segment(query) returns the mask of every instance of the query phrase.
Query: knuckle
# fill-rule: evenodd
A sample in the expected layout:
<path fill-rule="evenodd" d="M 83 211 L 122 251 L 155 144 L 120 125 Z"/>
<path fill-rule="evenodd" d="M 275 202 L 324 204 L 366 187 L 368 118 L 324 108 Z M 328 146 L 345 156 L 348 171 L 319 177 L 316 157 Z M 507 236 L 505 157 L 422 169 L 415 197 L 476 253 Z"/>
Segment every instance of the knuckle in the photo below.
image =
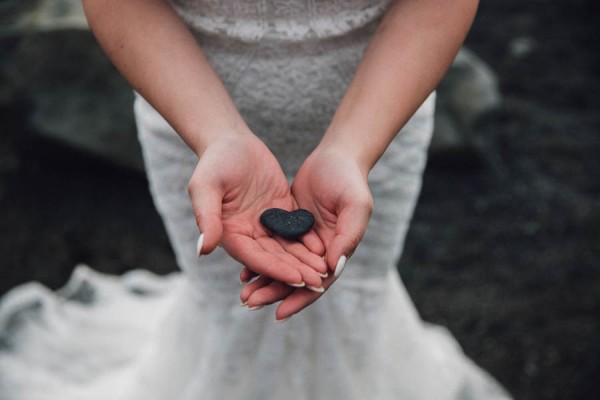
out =
<path fill-rule="evenodd" d="M 368 193 L 356 200 L 359 207 L 367 212 L 369 216 L 370 216 L 373 210 L 374 204 L 373 198 L 372 197 L 370 193 Z"/>
<path fill-rule="evenodd" d="M 187 189 L 188 195 L 191 197 L 195 192 L 195 186 L 193 181 L 190 181 L 188 184 Z"/>
<path fill-rule="evenodd" d="M 369 198 L 365 204 L 365 208 L 368 212 L 369 217 L 372 214 L 374 206 L 374 203 L 372 197 L 369 197 Z"/>
<path fill-rule="evenodd" d="M 344 236 L 344 243 L 342 246 L 346 248 L 347 248 L 347 252 L 348 250 L 352 252 L 357 248 L 362 239 L 362 235 L 358 234 L 353 234 L 349 235 Z"/>
<path fill-rule="evenodd" d="M 358 235 L 354 235 L 348 239 L 351 239 L 349 240 L 352 251 L 353 250 L 357 248 L 362 238 L 362 237 Z"/>

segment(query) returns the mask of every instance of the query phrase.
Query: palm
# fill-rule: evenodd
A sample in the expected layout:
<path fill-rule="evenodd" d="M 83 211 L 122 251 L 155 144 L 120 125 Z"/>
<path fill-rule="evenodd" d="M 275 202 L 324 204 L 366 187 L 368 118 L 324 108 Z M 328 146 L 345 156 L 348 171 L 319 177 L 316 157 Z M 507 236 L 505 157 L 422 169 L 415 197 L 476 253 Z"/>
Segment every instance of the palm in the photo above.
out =
<path fill-rule="evenodd" d="M 316 221 L 315 230 L 325 245 L 327 252 L 331 253 L 331 246 L 335 245 L 334 240 L 336 233 L 343 235 L 350 234 L 345 229 L 345 221 L 340 221 L 341 213 L 357 207 L 371 207 L 370 193 L 364 175 L 355 162 L 336 152 L 324 154 L 314 154 L 309 157 L 299 171 L 293 183 L 292 192 L 299 206 L 313 212 Z M 336 257 L 335 259 L 328 260 L 329 267 L 333 270 L 337 261 Z M 361 237 L 354 238 L 356 246 Z"/>
<path fill-rule="evenodd" d="M 200 199 L 197 203 L 208 202 L 201 197 L 206 193 L 212 194 L 214 202 L 219 202 L 220 216 L 200 210 L 201 206 L 197 206 L 200 217 L 200 225 L 204 227 L 203 232 L 210 230 L 214 226 L 222 226 L 219 243 L 231 256 L 256 273 L 285 283 L 299 286 L 304 283 L 317 287 L 321 287 L 321 278 L 318 271 L 324 272 L 326 268 L 320 257 L 307 247 L 298 242 L 293 243 L 269 236 L 269 232 L 259 223 L 259 215 L 268 208 L 276 207 L 291 210 L 295 205 L 286 179 L 277 161 L 263 143 L 255 137 L 247 140 L 224 140 L 209 147 L 203 155 L 190 182 L 190 193 L 194 205 L 194 198 Z M 318 251 L 320 242 L 314 233 L 308 240 L 309 245 Z M 212 224 L 205 223 L 216 217 L 221 218 Z"/>

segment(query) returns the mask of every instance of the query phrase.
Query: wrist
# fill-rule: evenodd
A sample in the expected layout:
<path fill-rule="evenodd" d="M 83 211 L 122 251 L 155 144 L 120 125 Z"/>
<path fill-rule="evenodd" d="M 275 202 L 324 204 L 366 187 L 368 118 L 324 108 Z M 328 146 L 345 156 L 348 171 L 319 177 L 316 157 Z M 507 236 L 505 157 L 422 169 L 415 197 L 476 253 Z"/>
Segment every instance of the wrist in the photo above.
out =
<path fill-rule="evenodd" d="M 340 136 L 327 133 L 314 151 L 313 152 L 329 159 L 345 160 L 347 162 L 351 162 L 356 165 L 361 174 L 362 177 L 366 180 L 374 164 L 363 149 L 355 142 L 347 140 L 341 134 Z"/>
<path fill-rule="evenodd" d="M 211 145 L 224 140 L 233 140 L 242 141 L 256 137 L 244 123 L 244 126 L 216 126 L 204 129 L 189 136 L 193 138 L 188 145 L 196 154 L 199 158 Z"/>
<path fill-rule="evenodd" d="M 335 153 L 342 154 L 345 159 L 351 160 L 357 165 L 360 170 L 362 175 L 366 178 L 373 167 L 379 158 L 370 145 L 369 140 L 374 138 L 367 137 L 370 135 L 359 134 L 349 129 L 344 131 L 329 129 L 323 137 L 317 148 L 318 151 L 326 153 Z"/>

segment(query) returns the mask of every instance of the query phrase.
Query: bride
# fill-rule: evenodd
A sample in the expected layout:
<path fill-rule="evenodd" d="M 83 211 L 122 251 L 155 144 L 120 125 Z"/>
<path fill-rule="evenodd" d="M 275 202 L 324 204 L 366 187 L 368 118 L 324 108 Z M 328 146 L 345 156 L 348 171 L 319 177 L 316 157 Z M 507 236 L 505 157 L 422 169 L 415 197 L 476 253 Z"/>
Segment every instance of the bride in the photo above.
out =
<path fill-rule="evenodd" d="M 431 94 L 457 53 L 475 14 L 477 1 L 295 0 L 220 1 L 208 0 L 83 0 L 90 26 L 107 54 L 136 91 L 135 114 L 153 199 L 167 229 L 182 272 L 163 279 L 138 270 L 119 278 L 101 275 L 80 266 L 67 286 L 55 294 L 31 283 L 7 294 L 1 305 L 0 398 L 18 399 L 509 399 L 501 386 L 464 356 L 455 341 L 444 329 L 422 323 L 394 269 L 416 202 L 432 129 L 435 94 Z M 313 229 L 297 241 L 283 239 L 262 227 L 258 217 L 264 210 L 275 207 L 290 210 L 305 208 L 317 220 Z"/>

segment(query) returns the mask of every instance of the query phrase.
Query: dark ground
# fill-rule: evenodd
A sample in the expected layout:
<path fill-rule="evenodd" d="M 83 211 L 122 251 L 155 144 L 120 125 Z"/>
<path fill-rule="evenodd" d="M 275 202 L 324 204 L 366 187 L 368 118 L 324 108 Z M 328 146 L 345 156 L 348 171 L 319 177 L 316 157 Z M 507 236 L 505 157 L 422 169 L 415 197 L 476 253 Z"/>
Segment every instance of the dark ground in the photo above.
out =
<path fill-rule="evenodd" d="M 550 1 L 484 0 L 467 44 L 499 73 L 505 103 L 502 112 L 481 122 L 475 133 L 478 158 L 462 155 L 433 157 L 425 175 L 423 191 L 399 270 L 424 319 L 447 326 L 456 336 L 468 355 L 488 370 L 519 399 L 595 399 L 600 397 L 600 135 L 600 50 L 599 7 L 592 1 Z M 11 107 L 0 110 L 0 252 L 2 259 L 0 294 L 20 283 L 35 279 L 55 289 L 64 283 L 76 263 L 84 262 L 103 272 L 120 273 L 133 268 L 147 268 L 163 274 L 176 268 L 166 236 L 151 201 L 144 179 L 30 135 L 24 127 L 24 114 Z M 530 48 L 518 57 L 510 51 L 524 42 Z"/>

